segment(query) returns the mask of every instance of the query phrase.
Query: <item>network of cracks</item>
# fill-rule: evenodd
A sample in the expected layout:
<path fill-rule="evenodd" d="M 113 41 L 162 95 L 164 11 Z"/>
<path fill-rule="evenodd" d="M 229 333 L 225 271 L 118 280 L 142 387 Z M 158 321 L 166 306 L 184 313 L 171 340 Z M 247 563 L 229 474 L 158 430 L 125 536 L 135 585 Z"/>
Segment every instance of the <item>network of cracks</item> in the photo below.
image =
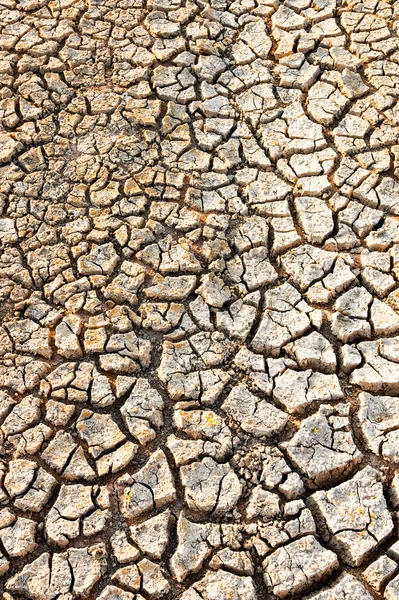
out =
<path fill-rule="evenodd" d="M 3 600 L 282 600 L 399 600 L 399 233 L 399 0 L 0 0 L 0 590 Z"/>

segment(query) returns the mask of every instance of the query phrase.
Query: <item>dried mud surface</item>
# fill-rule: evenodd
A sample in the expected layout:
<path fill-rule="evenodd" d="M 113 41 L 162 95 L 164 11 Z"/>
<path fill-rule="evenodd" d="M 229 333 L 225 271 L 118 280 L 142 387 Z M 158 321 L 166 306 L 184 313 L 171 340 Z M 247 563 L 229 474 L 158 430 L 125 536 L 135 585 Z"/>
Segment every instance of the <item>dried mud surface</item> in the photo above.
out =
<path fill-rule="evenodd" d="M 343 0 L 0 0 L 0 594 L 4 600 L 282 600 L 399 600 L 399 548 L 397 514 L 399 502 L 399 1 Z"/>

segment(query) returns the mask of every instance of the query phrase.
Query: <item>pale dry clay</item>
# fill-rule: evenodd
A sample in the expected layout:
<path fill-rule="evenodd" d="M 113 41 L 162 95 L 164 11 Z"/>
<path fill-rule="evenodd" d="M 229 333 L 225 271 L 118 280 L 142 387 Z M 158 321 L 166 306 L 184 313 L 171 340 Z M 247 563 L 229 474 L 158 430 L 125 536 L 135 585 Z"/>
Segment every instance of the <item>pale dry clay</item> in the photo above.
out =
<path fill-rule="evenodd" d="M 0 590 L 3 600 L 279 600 L 399 600 L 399 544 L 396 512 L 399 500 L 399 0 L 0 0 Z"/>

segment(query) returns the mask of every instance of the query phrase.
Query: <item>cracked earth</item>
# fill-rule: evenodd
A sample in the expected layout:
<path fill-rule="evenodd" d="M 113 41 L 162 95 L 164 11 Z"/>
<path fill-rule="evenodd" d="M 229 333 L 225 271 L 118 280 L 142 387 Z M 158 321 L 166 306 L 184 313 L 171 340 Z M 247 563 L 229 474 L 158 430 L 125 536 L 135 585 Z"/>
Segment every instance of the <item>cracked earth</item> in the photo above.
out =
<path fill-rule="evenodd" d="M 399 0 L 0 0 L 0 590 L 3 600 L 379 600 L 399 600 L 399 79 Z"/>

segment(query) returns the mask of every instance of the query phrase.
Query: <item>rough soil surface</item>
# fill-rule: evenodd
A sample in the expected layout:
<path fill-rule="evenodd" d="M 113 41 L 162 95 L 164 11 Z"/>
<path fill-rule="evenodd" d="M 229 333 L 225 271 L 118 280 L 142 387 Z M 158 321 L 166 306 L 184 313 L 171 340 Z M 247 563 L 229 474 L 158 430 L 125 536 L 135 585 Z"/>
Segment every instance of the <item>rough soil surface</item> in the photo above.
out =
<path fill-rule="evenodd" d="M 399 600 L 399 181 L 399 0 L 0 0 L 0 597 L 9 600 Z"/>

